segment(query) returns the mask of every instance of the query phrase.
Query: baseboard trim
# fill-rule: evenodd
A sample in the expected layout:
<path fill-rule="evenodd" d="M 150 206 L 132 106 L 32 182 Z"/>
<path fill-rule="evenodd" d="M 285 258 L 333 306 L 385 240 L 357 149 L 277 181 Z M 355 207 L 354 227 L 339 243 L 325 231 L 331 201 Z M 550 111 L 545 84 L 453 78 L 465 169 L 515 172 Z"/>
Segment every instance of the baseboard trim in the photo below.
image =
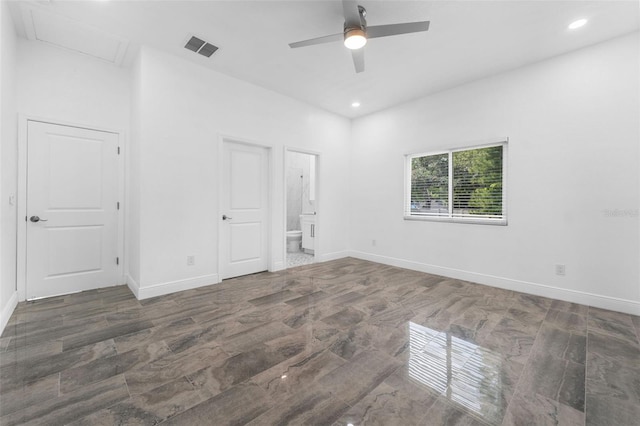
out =
<path fill-rule="evenodd" d="M 135 280 L 128 274 L 126 274 L 125 279 L 127 285 L 137 299 L 141 299 L 139 297 L 139 286 L 136 280 Z"/>
<path fill-rule="evenodd" d="M 220 281 L 218 273 L 196 277 L 184 280 L 180 280 L 156 284 L 148 286 L 141 286 L 132 279 L 130 284 L 128 275 L 128 284 L 136 296 L 140 300 L 160 296 L 180 291 L 182 291 L 219 283 Z"/>
<path fill-rule="evenodd" d="M 564 289 L 543 284 L 512 279 L 434 265 L 358 251 L 351 251 L 349 255 L 355 258 L 418 271 L 476 283 L 555 299 L 636 315 L 640 315 L 640 302 L 573 290 L 569 289 Z"/>
<path fill-rule="evenodd" d="M 319 262 L 324 262 L 341 259 L 347 257 L 349 257 L 351 252 L 347 251 L 337 251 L 339 252 L 335 252 L 323 254 L 319 256 L 316 256 L 316 260 Z"/>
<path fill-rule="evenodd" d="M 271 271 L 272 272 L 277 272 L 285 269 L 285 262 L 283 261 L 274 261 L 273 264 Z"/>
<path fill-rule="evenodd" d="M 6 326 L 18 303 L 18 294 L 15 290 L 12 295 L 7 302 L 2 311 L 0 315 L 0 335 L 2 334 Z"/>

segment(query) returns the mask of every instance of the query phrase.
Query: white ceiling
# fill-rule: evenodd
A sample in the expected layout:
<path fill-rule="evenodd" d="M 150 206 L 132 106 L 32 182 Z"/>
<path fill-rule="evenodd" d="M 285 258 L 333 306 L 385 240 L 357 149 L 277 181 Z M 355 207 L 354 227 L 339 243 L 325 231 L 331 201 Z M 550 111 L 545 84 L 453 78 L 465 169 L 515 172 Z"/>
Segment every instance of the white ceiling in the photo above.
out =
<path fill-rule="evenodd" d="M 367 23 L 373 25 L 428 20 L 432 22 L 428 32 L 373 39 L 365 47 L 366 71 L 356 75 L 349 51 L 340 42 L 290 50 L 287 43 L 342 32 L 343 19 L 341 1 L 205 1 L 144 1 L 52 0 L 47 1 L 22 1 L 20 7 L 13 3 L 12 12 L 19 34 L 27 35 L 22 17 L 25 5 L 79 22 L 79 27 L 92 29 L 129 41 L 129 57 L 135 52 L 135 46 L 147 45 L 172 53 L 210 68 L 342 115 L 353 118 L 470 81 L 515 68 L 635 31 L 640 28 L 640 4 L 637 0 L 621 1 L 551 1 L 547 0 L 461 1 L 448 0 L 432 1 L 359 1 L 367 10 Z M 210 58 L 205 58 L 183 48 L 189 34 L 199 36 L 221 48 Z M 588 25 L 570 32 L 566 25 L 579 18 L 589 18 Z M 357 99 L 362 107 L 355 109 L 350 104 Z"/>

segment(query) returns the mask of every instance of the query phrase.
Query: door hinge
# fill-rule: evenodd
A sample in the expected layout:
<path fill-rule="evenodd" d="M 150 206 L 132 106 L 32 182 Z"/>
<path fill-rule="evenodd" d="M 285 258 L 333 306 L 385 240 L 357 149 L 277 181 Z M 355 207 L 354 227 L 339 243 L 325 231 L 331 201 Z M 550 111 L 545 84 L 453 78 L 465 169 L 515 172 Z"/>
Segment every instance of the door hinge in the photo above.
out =
<path fill-rule="evenodd" d="M 120 148 L 118 145 L 117 150 L 118 155 L 120 155 Z"/>
<path fill-rule="evenodd" d="M 119 265 L 119 257 L 116 257 L 116 264 Z"/>
<path fill-rule="evenodd" d="M 120 202 L 117 202 L 117 210 L 121 209 L 120 208 Z"/>

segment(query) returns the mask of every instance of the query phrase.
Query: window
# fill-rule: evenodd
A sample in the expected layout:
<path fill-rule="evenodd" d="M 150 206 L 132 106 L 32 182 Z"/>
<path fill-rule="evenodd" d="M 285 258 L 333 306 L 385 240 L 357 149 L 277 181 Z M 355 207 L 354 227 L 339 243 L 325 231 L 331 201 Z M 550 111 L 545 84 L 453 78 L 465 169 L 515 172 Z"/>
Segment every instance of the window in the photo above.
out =
<path fill-rule="evenodd" d="M 407 185 L 405 205 L 405 219 L 428 219 L 483 223 L 506 224 L 505 194 L 506 142 L 494 145 L 454 150 L 439 153 L 407 155 Z"/>

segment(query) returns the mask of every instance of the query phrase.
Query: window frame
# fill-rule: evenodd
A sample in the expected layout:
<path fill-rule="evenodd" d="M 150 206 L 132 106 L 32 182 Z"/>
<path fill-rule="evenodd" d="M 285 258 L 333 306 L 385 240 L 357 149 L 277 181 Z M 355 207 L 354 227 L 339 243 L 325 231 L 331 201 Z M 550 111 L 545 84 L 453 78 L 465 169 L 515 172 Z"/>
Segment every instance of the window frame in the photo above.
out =
<path fill-rule="evenodd" d="M 406 154 L 404 160 L 404 197 L 403 216 L 404 220 L 461 223 L 505 226 L 508 224 L 507 215 L 507 192 L 508 148 L 508 138 L 504 137 L 489 141 L 485 141 L 478 144 L 472 144 L 462 147 L 444 150 Z M 502 146 L 502 218 L 480 217 L 461 217 L 453 215 L 453 165 L 452 161 L 454 152 L 466 151 L 487 148 Z M 441 154 L 448 154 L 448 216 L 423 214 L 424 215 L 413 215 L 410 211 L 411 197 L 411 185 L 412 159 L 427 156 L 443 155 Z"/>

